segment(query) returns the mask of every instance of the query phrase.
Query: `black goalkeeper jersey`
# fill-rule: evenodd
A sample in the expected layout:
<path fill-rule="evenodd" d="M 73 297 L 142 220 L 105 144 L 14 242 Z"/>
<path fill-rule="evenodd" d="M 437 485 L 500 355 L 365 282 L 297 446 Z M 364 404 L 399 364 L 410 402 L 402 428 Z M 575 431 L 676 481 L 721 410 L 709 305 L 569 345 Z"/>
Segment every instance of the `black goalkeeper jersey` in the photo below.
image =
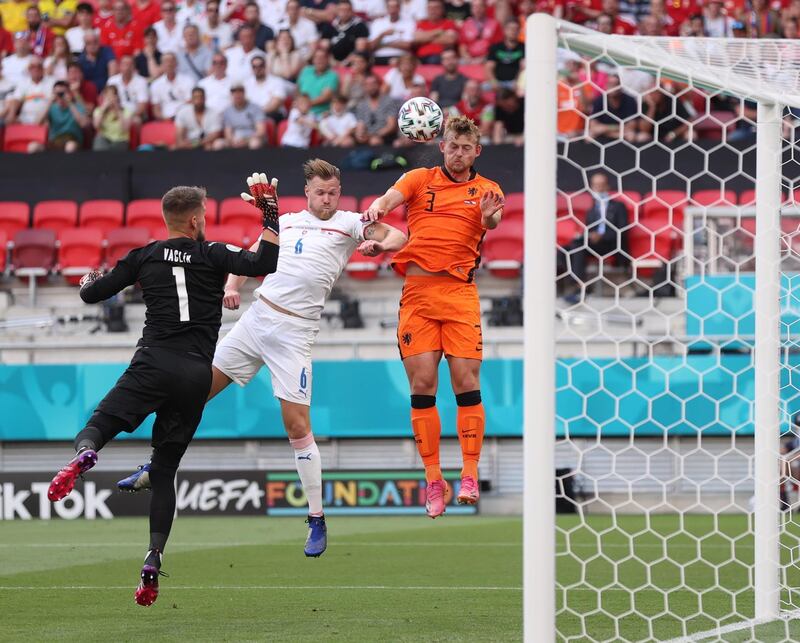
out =
<path fill-rule="evenodd" d="M 208 360 L 212 360 L 221 324 L 224 283 L 228 273 L 245 276 L 260 276 L 274 272 L 277 265 L 278 245 L 262 240 L 256 253 L 221 243 L 197 241 L 182 237 L 152 243 L 141 248 L 134 249 L 107 274 L 81 290 L 81 298 L 87 303 L 97 303 L 109 298 L 124 288 L 137 282 L 141 285 L 146 306 L 146 315 L 142 338 L 138 342 L 139 346 L 162 347 L 186 353 L 194 353 Z"/>

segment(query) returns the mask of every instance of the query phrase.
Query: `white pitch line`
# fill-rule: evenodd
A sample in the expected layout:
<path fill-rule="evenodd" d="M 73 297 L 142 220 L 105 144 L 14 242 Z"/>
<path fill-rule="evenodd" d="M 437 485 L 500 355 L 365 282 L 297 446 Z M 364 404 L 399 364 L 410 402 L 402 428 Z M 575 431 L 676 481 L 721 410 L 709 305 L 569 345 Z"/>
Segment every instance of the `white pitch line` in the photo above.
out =
<path fill-rule="evenodd" d="M 380 586 L 376 585 L 354 586 L 298 586 L 294 585 L 228 586 L 174 586 L 164 585 L 161 589 L 168 590 L 299 590 L 305 591 L 316 590 L 375 590 L 398 591 L 423 591 L 427 590 L 442 591 L 522 591 L 522 586 Z M 63 590 L 132 590 L 134 585 L 124 586 L 0 586 L 0 591 L 23 591 L 42 590 L 46 591 Z"/>
<path fill-rule="evenodd" d="M 781 614 L 778 618 L 771 618 L 751 619 L 701 632 L 685 637 L 680 637 L 669 640 L 665 643 L 695 643 L 713 637 L 719 637 L 723 635 L 779 621 L 788 621 L 796 618 L 800 618 L 800 610 L 795 610 Z"/>

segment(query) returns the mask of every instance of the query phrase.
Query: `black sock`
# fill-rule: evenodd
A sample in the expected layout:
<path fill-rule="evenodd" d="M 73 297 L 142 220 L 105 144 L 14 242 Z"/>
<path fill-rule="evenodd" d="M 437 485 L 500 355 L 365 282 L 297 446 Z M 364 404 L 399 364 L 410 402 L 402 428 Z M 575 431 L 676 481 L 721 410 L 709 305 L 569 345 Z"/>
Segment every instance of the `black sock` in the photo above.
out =
<path fill-rule="evenodd" d="M 167 467 L 157 463 L 151 463 L 150 478 L 152 490 L 150 508 L 150 550 L 157 550 L 163 552 L 170 533 L 175 511 L 176 501 L 174 482 L 177 468 Z"/>
<path fill-rule="evenodd" d="M 86 449 L 91 449 L 97 451 L 101 449 L 106 442 L 102 433 L 99 429 L 92 426 L 87 426 L 75 437 L 74 446 L 76 452 Z"/>

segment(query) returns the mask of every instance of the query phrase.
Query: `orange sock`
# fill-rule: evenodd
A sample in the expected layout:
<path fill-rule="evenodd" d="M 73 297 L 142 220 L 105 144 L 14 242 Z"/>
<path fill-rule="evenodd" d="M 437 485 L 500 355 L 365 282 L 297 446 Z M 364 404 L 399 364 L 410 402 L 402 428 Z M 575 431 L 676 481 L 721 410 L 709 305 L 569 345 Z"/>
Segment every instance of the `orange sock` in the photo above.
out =
<path fill-rule="evenodd" d="M 426 479 L 429 482 L 442 479 L 442 474 L 440 464 L 440 441 L 441 427 L 439 415 L 436 406 L 425 408 L 411 408 L 411 421 L 415 440 L 418 451 L 425 467 Z"/>
<path fill-rule="evenodd" d="M 463 461 L 462 476 L 471 476 L 478 481 L 478 466 L 485 429 L 485 411 L 481 402 L 475 405 L 457 407 L 457 427 L 459 440 L 462 452 Z"/>

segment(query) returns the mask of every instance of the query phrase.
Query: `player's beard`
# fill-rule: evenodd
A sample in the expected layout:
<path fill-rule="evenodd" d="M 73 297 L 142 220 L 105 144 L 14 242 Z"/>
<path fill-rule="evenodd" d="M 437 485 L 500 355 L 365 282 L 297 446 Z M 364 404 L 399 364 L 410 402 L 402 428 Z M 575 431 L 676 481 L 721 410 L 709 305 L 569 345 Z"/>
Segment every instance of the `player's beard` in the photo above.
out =
<path fill-rule="evenodd" d="M 199 230 L 196 239 L 196 241 L 201 243 L 205 242 L 206 238 L 204 232 Z"/>

